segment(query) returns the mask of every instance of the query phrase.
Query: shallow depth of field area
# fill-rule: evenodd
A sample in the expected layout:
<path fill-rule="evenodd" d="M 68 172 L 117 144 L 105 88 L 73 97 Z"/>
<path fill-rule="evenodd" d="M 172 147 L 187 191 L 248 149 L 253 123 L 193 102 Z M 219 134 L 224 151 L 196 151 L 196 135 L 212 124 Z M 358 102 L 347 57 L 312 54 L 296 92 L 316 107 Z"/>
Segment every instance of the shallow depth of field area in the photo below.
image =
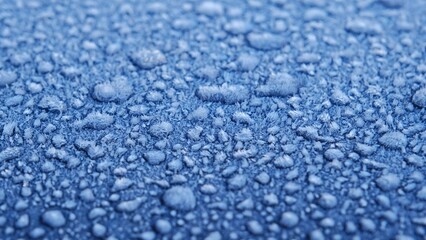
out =
<path fill-rule="evenodd" d="M 139 239 L 204 240 L 275 239 L 386 239 L 405 240 L 426 239 L 426 1 L 420 0 L 172 0 L 69 0 L 0 0 L 0 239 Z"/>

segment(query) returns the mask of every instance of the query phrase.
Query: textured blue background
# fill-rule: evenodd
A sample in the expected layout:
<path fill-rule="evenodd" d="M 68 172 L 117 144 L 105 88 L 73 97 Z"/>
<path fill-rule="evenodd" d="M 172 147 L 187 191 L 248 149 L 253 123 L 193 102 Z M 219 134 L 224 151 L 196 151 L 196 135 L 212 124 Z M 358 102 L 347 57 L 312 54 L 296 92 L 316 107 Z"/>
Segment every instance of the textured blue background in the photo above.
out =
<path fill-rule="evenodd" d="M 0 0 L 0 239 L 199 239 L 215 240 L 224 239 L 426 239 L 426 2 L 421 0 L 333 0 L 123 1 Z"/>

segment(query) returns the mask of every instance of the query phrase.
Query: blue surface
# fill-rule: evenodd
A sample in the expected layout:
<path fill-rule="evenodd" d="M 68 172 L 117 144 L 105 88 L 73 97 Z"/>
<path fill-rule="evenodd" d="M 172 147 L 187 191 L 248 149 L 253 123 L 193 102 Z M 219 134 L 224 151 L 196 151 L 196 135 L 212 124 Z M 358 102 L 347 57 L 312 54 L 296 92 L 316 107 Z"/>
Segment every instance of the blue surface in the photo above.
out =
<path fill-rule="evenodd" d="M 426 239 L 426 2 L 421 0 L 328 0 L 130 1 L 110 1 L 0 0 L 0 239 L 205 239 L 209 240 L 230 239 Z"/>

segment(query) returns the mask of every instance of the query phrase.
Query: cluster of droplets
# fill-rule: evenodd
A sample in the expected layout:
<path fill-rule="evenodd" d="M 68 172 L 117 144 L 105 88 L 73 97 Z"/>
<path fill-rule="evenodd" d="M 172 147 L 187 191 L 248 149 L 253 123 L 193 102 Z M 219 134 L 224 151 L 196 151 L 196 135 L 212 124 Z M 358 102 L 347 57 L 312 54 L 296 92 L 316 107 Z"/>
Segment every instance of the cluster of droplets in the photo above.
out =
<path fill-rule="evenodd" d="M 0 239 L 41 238 L 161 239 L 280 239 L 307 238 L 312 239 L 377 238 L 416 239 L 426 235 L 426 182 L 425 178 L 426 140 L 426 67 L 420 50 L 424 41 L 421 9 L 426 7 L 421 1 L 384 0 L 347 2 L 318 0 L 286 1 L 203 1 L 131 3 L 115 0 L 106 5 L 96 1 L 78 1 L 70 3 L 30 0 L 0 4 L 0 50 L 5 53 L 0 62 Z"/>

